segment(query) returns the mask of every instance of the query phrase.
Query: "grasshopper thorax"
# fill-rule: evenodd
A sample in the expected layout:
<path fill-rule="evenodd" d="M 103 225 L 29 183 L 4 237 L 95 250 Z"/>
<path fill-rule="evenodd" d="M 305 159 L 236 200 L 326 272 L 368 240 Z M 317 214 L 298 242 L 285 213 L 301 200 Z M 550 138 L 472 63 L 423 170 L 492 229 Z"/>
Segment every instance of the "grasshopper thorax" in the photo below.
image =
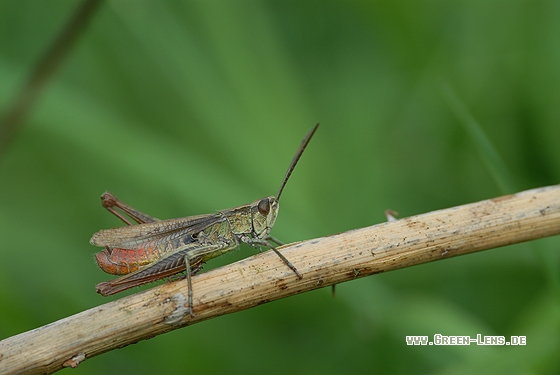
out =
<path fill-rule="evenodd" d="M 277 218 L 279 206 L 278 200 L 274 196 L 269 196 L 256 201 L 251 204 L 251 216 L 253 231 L 253 236 L 257 238 L 264 239 L 269 236 L 269 234 Z"/>

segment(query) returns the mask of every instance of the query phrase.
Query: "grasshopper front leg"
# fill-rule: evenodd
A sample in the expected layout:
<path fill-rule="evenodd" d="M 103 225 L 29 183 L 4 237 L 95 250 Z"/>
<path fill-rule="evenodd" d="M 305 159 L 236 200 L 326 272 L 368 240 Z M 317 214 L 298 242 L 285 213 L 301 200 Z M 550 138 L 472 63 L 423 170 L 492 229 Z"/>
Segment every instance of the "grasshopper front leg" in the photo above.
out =
<path fill-rule="evenodd" d="M 193 307 L 193 291 L 192 286 L 191 275 L 192 273 L 190 264 L 191 262 L 188 252 L 184 255 L 184 260 L 186 268 L 186 275 L 188 291 L 188 295 L 187 297 L 188 301 L 188 305 L 187 309 L 190 316 L 194 318 Z"/>
<path fill-rule="evenodd" d="M 271 237 L 266 238 L 268 239 L 263 239 L 248 237 L 241 237 L 241 241 L 246 243 L 252 246 L 266 246 L 273 250 L 290 269 L 296 274 L 299 279 L 302 279 L 302 276 L 294 265 L 282 254 L 277 250 L 275 246 L 273 246 L 269 239 L 277 243 L 283 244 L 281 242 Z"/>

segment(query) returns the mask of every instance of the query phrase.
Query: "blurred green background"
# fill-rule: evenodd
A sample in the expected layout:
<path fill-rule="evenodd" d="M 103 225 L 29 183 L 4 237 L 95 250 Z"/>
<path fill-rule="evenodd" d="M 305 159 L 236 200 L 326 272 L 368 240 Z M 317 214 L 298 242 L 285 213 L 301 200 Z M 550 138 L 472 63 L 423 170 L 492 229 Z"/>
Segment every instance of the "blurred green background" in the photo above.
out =
<path fill-rule="evenodd" d="M 557 183 L 560 179 L 560 1 L 147 1 L 104 2 L 0 159 L 0 339 L 21 333 L 118 298 L 103 298 L 95 293 L 94 284 L 112 278 L 96 267 L 89 239 L 96 230 L 122 225 L 100 206 L 100 195 L 107 189 L 135 208 L 161 219 L 213 212 L 274 194 L 303 135 L 318 121 L 321 125 L 282 195 L 282 209 L 272 234 L 287 242 L 314 238 L 382 222 L 384 209 L 394 209 L 403 217 Z M 474 373 L 549 374 L 560 372 L 559 238 L 548 238 L 369 277 L 339 285 L 335 300 L 325 288 L 205 322 L 87 360 L 75 370 L 63 370 L 73 374 L 233 373 L 356 374 Z M 79 1 L 14 1 L 0 1 L 0 111 L 4 112 L 42 55 L 78 5 Z M 436 335 L 526 335 L 527 346 L 407 347 L 405 335 Z M 478 142 L 450 106 L 451 91 L 476 120 L 504 165 L 493 174 Z M 208 263 L 206 269 L 250 256 L 256 251 L 246 247 Z"/>

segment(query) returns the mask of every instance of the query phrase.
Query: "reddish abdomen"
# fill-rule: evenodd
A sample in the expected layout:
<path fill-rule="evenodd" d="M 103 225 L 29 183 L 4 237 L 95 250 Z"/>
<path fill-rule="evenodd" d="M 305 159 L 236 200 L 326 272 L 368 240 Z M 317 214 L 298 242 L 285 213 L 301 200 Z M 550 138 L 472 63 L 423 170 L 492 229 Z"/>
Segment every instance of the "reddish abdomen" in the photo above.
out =
<path fill-rule="evenodd" d="M 123 275 L 128 274 L 137 270 L 142 266 L 150 264 L 161 257 L 159 250 L 155 247 L 134 249 L 112 248 L 107 247 L 104 251 L 95 254 L 95 256 L 98 266 L 106 273 L 117 275 Z"/>

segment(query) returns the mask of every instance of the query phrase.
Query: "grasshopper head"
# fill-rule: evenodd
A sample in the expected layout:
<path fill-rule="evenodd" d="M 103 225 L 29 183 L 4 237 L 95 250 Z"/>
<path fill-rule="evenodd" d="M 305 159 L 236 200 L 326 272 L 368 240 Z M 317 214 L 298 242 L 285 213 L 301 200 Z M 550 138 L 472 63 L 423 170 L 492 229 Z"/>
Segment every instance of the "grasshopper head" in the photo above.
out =
<path fill-rule="evenodd" d="M 272 196 L 264 198 L 257 201 L 253 202 L 251 211 L 252 215 L 253 233 L 257 238 L 263 239 L 268 236 L 275 222 L 278 212 L 279 207 L 278 200 Z"/>

